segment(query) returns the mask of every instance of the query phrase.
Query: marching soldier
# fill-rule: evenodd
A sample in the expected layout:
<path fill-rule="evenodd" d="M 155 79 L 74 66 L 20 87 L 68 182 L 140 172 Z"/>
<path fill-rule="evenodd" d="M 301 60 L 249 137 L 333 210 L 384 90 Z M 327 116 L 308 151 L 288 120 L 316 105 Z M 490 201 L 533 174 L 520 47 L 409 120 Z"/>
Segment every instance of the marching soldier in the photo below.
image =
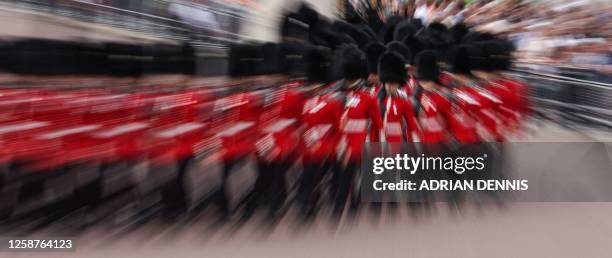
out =
<path fill-rule="evenodd" d="M 493 139 L 497 135 L 495 123 L 496 119 L 495 114 L 487 110 L 487 104 L 489 104 L 482 93 L 482 89 L 479 82 L 472 72 L 477 67 L 482 67 L 485 61 L 483 51 L 471 45 L 459 45 L 450 51 L 447 58 L 450 74 L 457 85 L 452 90 L 455 101 L 461 111 L 468 115 L 464 118 L 470 118 L 476 121 L 478 136 L 480 140 L 489 141 Z"/>
<path fill-rule="evenodd" d="M 387 47 L 379 42 L 372 42 L 367 44 L 363 49 L 367 57 L 369 77 L 368 75 L 368 84 L 369 88 L 367 90 L 374 95 L 377 95 L 380 90 L 382 86 L 379 79 L 378 70 L 378 61 L 381 55 L 387 51 Z"/>
<path fill-rule="evenodd" d="M 329 91 L 325 84 L 330 84 L 330 65 L 331 51 L 324 48 L 310 50 L 308 57 L 308 67 L 306 72 L 308 80 L 307 84 L 311 89 L 312 96 L 304 103 L 302 115 L 302 135 L 301 139 L 303 172 L 300 179 L 297 197 L 302 216 L 310 220 L 315 214 L 320 195 L 323 187 L 320 183 L 322 178 L 326 175 L 327 171 L 335 168 L 335 160 L 336 148 L 340 135 L 339 126 L 344 104 L 337 94 Z"/>
<path fill-rule="evenodd" d="M 344 109 L 340 120 L 341 136 L 338 146 L 338 156 L 340 163 L 340 171 L 337 171 L 339 176 L 334 212 L 335 215 L 341 215 L 347 200 L 356 186 L 353 182 L 357 178 L 359 170 L 363 148 L 366 141 L 378 142 L 380 139 L 380 132 L 382 128 L 382 119 L 380 113 L 380 109 L 376 97 L 363 90 L 366 85 L 368 74 L 366 55 L 355 46 L 347 45 L 337 51 L 335 70 L 343 80 L 343 90 L 339 92 L 344 104 Z M 354 212 L 359 201 L 356 194 L 351 206 Z"/>
<path fill-rule="evenodd" d="M 389 46 L 390 50 L 381 56 L 378 67 L 380 78 L 383 88 L 378 95 L 379 103 L 381 110 L 383 124 L 382 137 L 382 141 L 390 144 L 384 145 L 382 150 L 389 155 L 393 155 L 407 152 L 414 154 L 414 149 L 413 142 L 418 136 L 419 130 L 413 110 L 413 104 L 411 100 L 403 87 L 406 83 L 407 73 L 405 66 L 406 62 L 403 56 L 397 52 L 391 50 L 395 48 L 392 42 Z M 389 205 L 393 212 L 397 206 L 397 197 L 394 193 L 387 196 L 392 201 Z M 381 205 L 374 203 L 371 208 L 374 213 L 380 212 Z M 407 179 L 402 172 L 399 176 L 403 179 Z"/>
<path fill-rule="evenodd" d="M 487 66 L 480 70 L 474 72 L 475 76 L 486 82 L 485 88 L 495 96 L 499 97 L 501 102 L 497 110 L 501 116 L 505 132 L 517 132 L 520 127 L 521 117 L 525 114 L 528 109 L 528 105 L 526 95 L 526 88 L 525 84 L 519 81 L 515 80 L 503 75 L 502 72 L 509 69 L 511 65 L 511 60 L 510 53 L 512 50 L 512 46 L 510 42 L 499 39 L 479 43 L 478 45 L 484 49 L 486 53 Z"/>
<path fill-rule="evenodd" d="M 400 85 L 400 90 L 406 93 L 406 95 L 410 96 L 414 95 L 415 87 L 415 82 L 412 77 L 408 72 L 412 58 L 413 58 L 412 53 L 409 48 L 408 48 L 401 42 L 397 41 L 393 41 L 387 44 L 387 48 L 391 51 L 395 52 L 401 56 L 404 61 L 403 68 L 405 71 L 406 77 Z"/>
<path fill-rule="evenodd" d="M 383 119 L 383 139 L 387 142 L 413 142 L 415 137 L 419 131 L 413 111 L 413 104 L 406 93 L 399 88 L 405 84 L 407 71 L 404 68 L 405 63 L 404 58 L 395 52 L 389 52 L 382 55 L 379 62 L 380 78 L 385 88 L 378 95 L 380 102 L 381 112 Z"/>
<path fill-rule="evenodd" d="M 436 52 L 430 50 L 426 50 L 419 53 L 416 58 L 416 76 L 420 93 L 415 96 L 415 115 L 420 127 L 420 141 L 421 151 L 425 156 L 444 157 L 451 154 L 449 143 L 452 139 L 452 135 L 449 131 L 451 125 L 452 103 L 449 94 L 444 91 L 438 80 L 440 72 L 438 64 L 438 60 Z M 434 196 L 428 193 L 418 193 L 417 200 L 426 202 L 423 204 L 428 205 Z M 443 175 L 446 173 L 421 173 L 417 172 L 420 180 L 437 179 L 441 178 L 433 178 L 433 175 Z M 450 194 L 450 198 L 454 200 L 454 195 Z M 455 204 L 452 200 L 449 204 Z"/>

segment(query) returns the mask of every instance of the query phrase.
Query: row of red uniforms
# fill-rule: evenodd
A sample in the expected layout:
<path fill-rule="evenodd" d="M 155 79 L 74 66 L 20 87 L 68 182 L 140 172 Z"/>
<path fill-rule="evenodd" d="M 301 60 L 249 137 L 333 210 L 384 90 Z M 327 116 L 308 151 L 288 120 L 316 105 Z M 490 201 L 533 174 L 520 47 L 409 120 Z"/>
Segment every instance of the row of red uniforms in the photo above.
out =
<path fill-rule="evenodd" d="M 303 162 L 321 162 L 332 158 L 346 161 L 359 162 L 365 142 L 383 142 L 468 143 L 483 141 L 506 141 L 505 134 L 520 127 L 521 116 L 526 113 L 525 86 L 519 82 L 503 77 L 493 81 L 474 83 L 470 85 L 455 85 L 451 88 L 443 84 L 432 90 L 418 89 L 419 83 L 411 77 L 395 94 L 382 94 L 383 84 L 349 89 L 337 86 L 343 82 L 334 82 L 314 92 L 303 90 L 305 82 L 294 82 L 283 85 L 279 90 L 242 93 L 226 98 L 240 98 L 231 103 L 241 104 L 232 110 L 234 119 L 218 134 L 222 136 L 224 159 L 229 160 L 251 153 L 256 153 L 258 158 L 271 162 L 288 159 L 302 158 Z"/>

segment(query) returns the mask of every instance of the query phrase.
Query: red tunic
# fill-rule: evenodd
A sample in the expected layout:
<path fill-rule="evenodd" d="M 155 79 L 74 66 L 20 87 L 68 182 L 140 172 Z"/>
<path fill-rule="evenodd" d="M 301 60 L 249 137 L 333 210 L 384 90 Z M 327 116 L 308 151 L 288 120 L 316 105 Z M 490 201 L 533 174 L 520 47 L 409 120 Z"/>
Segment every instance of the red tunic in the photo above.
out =
<path fill-rule="evenodd" d="M 377 84 L 370 86 L 372 87 L 367 88 L 363 88 L 363 90 L 374 96 L 377 96 L 380 92 L 383 87 L 383 84 L 381 83 L 375 83 Z"/>
<path fill-rule="evenodd" d="M 415 78 L 411 76 L 408 80 L 407 83 L 402 89 L 406 94 L 409 97 L 414 95 L 418 86 L 418 82 Z"/>
<path fill-rule="evenodd" d="M 529 113 L 530 107 L 527 90 L 527 86 L 521 81 L 513 80 L 509 78 L 500 78 L 497 82 L 502 85 L 506 87 L 511 94 L 511 103 L 508 104 L 512 109 L 520 114 L 524 115 Z"/>
<path fill-rule="evenodd" d="M 303 113 L 303 131 L 301 145 L 303 148 L 303 163 L 316 163 L 325 161 L 336 154 L 336 149 L 339 138 L 339 127 L 343 109 L 343 104 L 340 98 L 331 94 L 317 96 L 309 99 L 304 106 Z"/>
<path fill-rule="evenodd" d="M 221 152 L 223 161 L 228 161 L 236 159 L 252 153 L 255 147 L 254 143 L 259 135 L 260 115 L 263 108 L 263 95 L 257 92 L 251 92 L 247 93 L 241 93 L 217 100 L 215 108 L 224 113 L 223 122 L 213 130 L 217 131 L 213 137 L 220 140 L 221 144 Z"/>
<path fill-rule="evenodd" d="M 352 161 L 359 162 L 361 159 L 362 151 L 368 135 L 369 130 L 370 141 L 377 142 L 380 140 L 380 132 L 382 128 L 382 120 L 379 106 L 377 98 L 369 93 L 359 90 L 354 90 L 347 93 L 343 112 L 340 123 L 342 137 L 339 146 L 340 154 Z M 370 125 L 370 130 L 367 129 Z"/>
<path fill-rule="evenodd" d="M 413 109 L 413 104 L 402 92 L 398 95 L 385 97 L 380 104 L 385 106 L 386 111 L 383 116 L 383 126 L 384 138 L 386 142 L 413 142 L 413 135 L 418 135 L 419 131 Z"/>
<path fill-rule="evenodd" d="M 447 134 L 448 126 L 448 118 L 451 108 L 451 103 L 447 97 L 436 91 L 424 90 L 418 99 L 419 103 L 419 109 L 417 116 L 417 120 L 421 128 L 421 141 L 427 143 L 434 143 L 447 142 L 449 139 Z"/>
<path fill-rule="evenodd" d="M 302 109 L 306 100 L 306 93 L 290 86 L 286 86 L 272 93 L 272 101 L 265 111 L 271 119 L 263 122 L 260 129 L 262 134 L 255 144 L 258 157 L 268 161 L 277 161 L 297 156 L 298 145 L 296 143 L 300 141 L 301 133 L 302 113 Z"/>
<path fill-rule="evenodd" d="M 442 86 L 446 87 L 447 88 L 453 88 L 457 82 L 454 78 L 450 73 L 443 71 L 445 72 L 441 72 L 439 76 L 439 80 Z"/>
<path fill-rule="evenodd" d="M 502 125 L 499 112 L 499 108 L 502 103 L 501 99 L 497 96 L 489 91 L 485 88 L 479 88 L 467 86 L 456 87 L 455 95 L 459 101 L 464 107 L 466 111 L 476 119 L 479 133 L 481 139 L 497 141 L 503 141 Z"/>
<path fill-rule="evenodd" d="M 480 119 L 478 118 L 481 107 L 481 101 L 480 96 L 467 87 L 456 87 L 452 90 L 453 102 L 453 106 L 452 113 L 450 117 L 451 130 L 454 138 L 459 142 L 464 143 L 475 142 L 481 140 L 477 130 Z"/>

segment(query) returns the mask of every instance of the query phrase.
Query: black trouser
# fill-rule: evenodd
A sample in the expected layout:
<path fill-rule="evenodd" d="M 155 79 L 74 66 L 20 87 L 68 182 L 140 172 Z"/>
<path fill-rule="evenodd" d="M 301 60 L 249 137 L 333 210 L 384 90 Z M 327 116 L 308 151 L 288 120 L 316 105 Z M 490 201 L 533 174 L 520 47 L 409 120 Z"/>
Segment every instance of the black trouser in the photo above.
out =
<path fill-rule="evenodd" d="M 162 200 L 164 208 L 164 215 L 171 217 L 175 217 L 186 212 L 188 207 L 188 204 L 186 198 L 186 192 L 183 181 L 186 174 L 186 170 L 190 162 L 193 162 L 193 159 L 189 158 L 178 161 L 178 167 L 176 173 L 176 177 L 171 179 L 162 189 Z"/>
<path fill-rule="evenodd" d="M 11 182 L 9 176 L 15 171 L 11 171 L 10 164 L 2 164 L 0 167 L 0 223 L 1 223 L 8 219 L 13 209 L 16 204 L 16 199 L 19 192 L 19 186 L 17 182 Z"/>
<path fill-rule="evenodd" d="M 269 205 L 269 211 L 271 215 L 275 215 L 280 209 L 284 203 L 287 194 L 286 189 L 285 173 L 289 167 L 288 162 L 274 162 L 270 163 L 263 161 L 258 161 L 258 175 L 254 187 L 247 200 L 244 214 L 247 218 L 253 215 L 258 206 Z"/>
<path fill-rule="evenodd" d="M 323 177 L 329 168 L 329 162 L 323 161 L 319 163 L 305 163 L 303 166 L 303 172 L 300 179 L 297 197 L 298 202 L 302 211 L 306 215 L 312 213 L 315 209 L 318 202 L 321 194 L 321 190 L 319 186 Z"/>
<path fill-rule="evenodd" d="M 30 206 L 12 218 L 15 221 L 24 221 L 33 218 L 39 220 L 34 227 L 38 228 L 42 228 L 64 217 L 74 211 L 91 204 L 95 199 L 96 194 L 98 190 L 96 183 L 99 177 L 92 181 L 79 182 L 77 173 L 85 173 L 84 169 L 96 169 L 98 168 L 88 166 L 84 163 L 76 163 L 72 164 L 68 164 L 62 167 L 44 171 L 30 172 L 21 172 L 19 165 L 15 166 L 15 173 L 23 173 L 19 180 L 22 182 L 19 192 L 18 205 Z M 57 197 L 50 200 L 45 200 L 48 187 L 54 187 L 55 190 L 60 192 Z M 87 171 L 98 173 L 97 171 Z"/>
<path fill-rule="evenodd" d="M 350 162 L 346 165 L 348 166 L 333 172 L 337 173 L 337 188 L 335 198 L 335 203 L 334 212 L 338 214 L 342 212 L 347 201 L 351 195 L 354 186 L 353 184 L 355 177 L 359 171 L 359 164 L 356 162 Z M 358 204 L 359 200 L 359 194 L 352 199 L 351 206 L 352 208 L 356 208 Z"/>
<path fill-rule="evenodd" d="M 329 184 L 330 193 L 329 198 L 330 196 L 330 201 L 331 203 L 335 203 L 339 188 L 341 173 L 343 169 L 340 164 L 339 162 L 333 162 L 330 167 L 332 171 L 331 172 L 331 176 Z"/>
<path fill-rule="evenodd" d="M 239 158 L 234 160 L 226 161 L 223 165 L 223 177 L 221 187 L 217 195 L 216 199 L 221 211 L 223 216 L 226 217 L 230 216 L 232 211 L 231 210 L 229 202 L 229 195 L 230 195 L 228 187 L 228 181 L 233 168 L 240 162 Z"/>

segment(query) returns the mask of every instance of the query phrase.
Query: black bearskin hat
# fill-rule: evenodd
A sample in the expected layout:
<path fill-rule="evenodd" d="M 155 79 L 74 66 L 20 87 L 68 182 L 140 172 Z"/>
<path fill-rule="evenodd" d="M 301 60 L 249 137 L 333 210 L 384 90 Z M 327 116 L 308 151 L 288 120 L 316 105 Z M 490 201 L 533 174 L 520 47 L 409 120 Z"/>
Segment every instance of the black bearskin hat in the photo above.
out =
<path fill-rule="evenodd" d="M 396 25 L 394 33 L 394 40 L 399 41 L 410 35 L 412 35 L 416 34 L 417 30 L 417 29 L 412 23 L 410 20 L 405 20 Z"/>
<path fill-rule="evenodd" d="M 342 45 L 349 44 L 351 44 L 357 46 L 358 44 L 351 36 L 346 33 L 335 33 L 331 36 L 334 38 L 334 42 L 335 48 L 337 48 Z"/>
<path fill-rule="evenodd" d="M 313 9 L 311 5 L 305 2 L 302 2 L 298 10 L 298 14 L 300 14 L 302 18 L 303 16 L 303 21 L 308 24 L 311 25 L 315 24 L 319 19 L 319 13 L 314 9 Z"/>
<path fill-rule="evenodd" d="M 260 49 L 258 46 L 250 44 L 234 44 L 230 46 L 229 51 L 228 69 L 229 75 L 233 77 L 246 76 L 254 75 L 258 72 L 253 70 L 258 67 L 263 59 Z"/>
<path fill-rule="evenodd" d="M 334 33 L 329 29 L 330 24 L 327 20 L 323 19 L 319 19 L 316 23 L 311 25 L 309 29 L 309 40 L 312 44 L 317 45 L 328 47 L 334 47 L 334 42 L 333 37 Z"/>
<path fill-rule="evenodd" d="M 440 33 L 444 33 L 447 32 L 448 28 L 443 24 L 438 22 L 433 22 L 428 25 L 427 29 L 431 31 L 436 31 Z"/>
<path fill-rule="evenodd" d="M 367 33 L 356 26 L 352 25 L 351 26 L 352 29 L 349 34 L 357 43 L 361 48 L 376 38 L 371 38 Z"/>
<path fill-rule="evenodd" d="M 423 27 L 423 23 L 421 19 L 417 18 L 418 19 L 414 19 L 414 18 L 410 20 L 413 25 L 418 29 L 421 29 Z"/>
<path fill-rule="evenodd" d="M 281 54 L 280 69 L 281 73 L 294 77 L 303 76 L 306 70 L 305 55 L 311 46 L 305 43 L 294 41 L 287 41 L 279 43 Z"/>
<path fill-rule="evenodd" d="M 378 35 L 382 42 L 386 44 L 394 39 L 395 28 L 404 18 L 397 16 L 391 16 L 393 17 L 389 17 L 383 26 L 380 30 Z"/>
<path fill-rule="evenodd" d="M 294 38 L 307 41 L 309 37 L 309 25 L 305 22 L 305 18 L 299 14 L 295 13 L 290 13 L 284 17 L 281 26 L 281 36 Z"/>
<path fill-rule="evenodd" d="M 409 48 L 408 48 L 402 43 L 398 41 L 392 41 L 387 44 L 387 49 L 390 51 L 396 52 L 402 56 L 407 64 L 411 62 L 409 61 L 412 60 L 412 53 Z"/>
<path fill-rule="evenodd" d="M 425 49 L 426 49 L 426 44 L 422 38 L 420 37 L 408 36 L 402 40 L 402 42 L 409 50 L 410 48 L 410 52 L 415 54 L 420 52 Z M 414 59 L 410 60 L 408 60 L 410 64 L 414 64 Z"/>
<path fill-rule="evenodd" d="M 341 21 L 337 21 L 332 24 L 332 30 L 337 33 L 344 33 L 351 37 L 358 46 L 362 47 L 372 40 L 368 34 L 357 27 L 351 24 Z"/>
<path fill-rule="evenodd" d="M 495 36 L 492 34 L 484 32 L 472 31 L 470 31 L 462 38 L 461 43 L 466 44 L 482 41 L 486 41 L 495 39 Z"/>
<path fill-rule="evenodd" d="M 282 51 L 280 45 L 277 43 L 273 43 L 269 42 L 261 45 L 261 50 L 263 58 L 263 62 L 261 66 L 257 67 L 261 74 L 273 74 L 281 72 L 282 56 Z"/>
<path fill-rule="evenodd" d="M 453 73 L 462 74 L 471 74 L 471 70 L 480 70 L 486 67 L 486 56 L 484 51 L 472 45 L 464 44 L 455 47 L 448 51 L 446 60 L 448 65 L 451 66 L 449 70 Z"/>
<path fill-rule="evenodd" d="M 450 28 L 448 33 L 453 44 L 459 44 L 464 36 L 469 33 L 469 29 L 466 25 L 462 23 L 459 23 L 454 25 L 454 26 Z"/>
<path fill-rule="evenodd" d="M 380 57 L 378 69 L 379 69 L 379 77 L 381 82 L 397 83 L 404 84 L 407 78 L 407 72 L 405 68 L 405 61 L 403 57 L 399 54 L 391 51 L 387 51 Z"/>
<path fill-rule="evenodd" d="M 476 46 L 483 50 L 486 54 L 486 68 L 481 70 L 492 71 L 507 70 L 511 65 L 511 59 L 510 55 L 511 51 L 508 44 L 506 40 L 490 40 L 492 41 L 487 41 L 476 43 Z"/>
<path fill-rule="evenodd" d="M 343 78 L 348 80 L 365 79 L 369 76 L 366 55 L 361 50 L 354 45 L 344 45 L 335 50 L 334 57 L 333 79 L 339 79 Z"/>
<path fill-rule="evenodd" d="M 438 81 L 439 77 L 440 71 L 438 63 L 438 56 L 436 52 L 431 50 L 426 50 L 421 52 L 417 55 L 415 59 L 417 69 L 416 70 L 416 76 L 418 80 L 431 81 Z"/>
<path fill-rule="evenodd" d="M 373 41 L 377 41 L 378 39 L 378 37 L 374 31 L 369 25 L 365 24 L 356 24 L 358 25 L 353 25 L 355 26 L 359 29 L 361 30 L 369 36 Z"/>
<path fill-rule="evenodd" d="M 331 50 L 327 48 L 323 47 L 314 47 L 309 50 L 306 56 L 307 67 L 306 68 L 306 77 L 309 82 L 326 82 L 330 81 L 330 77 L 331 55 Z"/>
<path fill-rule="evenodd" d="M 371 42 L 365 46 L 363 50 L 365 53 L 367 57 L 368 63 L 368 69 L 369 73 L 373 73 L 377 74 L 378 72 L 378 61 L 380 57 L 383 53 L 387 51 L 387 48 L 382 44 L 378 42 Z"/>

